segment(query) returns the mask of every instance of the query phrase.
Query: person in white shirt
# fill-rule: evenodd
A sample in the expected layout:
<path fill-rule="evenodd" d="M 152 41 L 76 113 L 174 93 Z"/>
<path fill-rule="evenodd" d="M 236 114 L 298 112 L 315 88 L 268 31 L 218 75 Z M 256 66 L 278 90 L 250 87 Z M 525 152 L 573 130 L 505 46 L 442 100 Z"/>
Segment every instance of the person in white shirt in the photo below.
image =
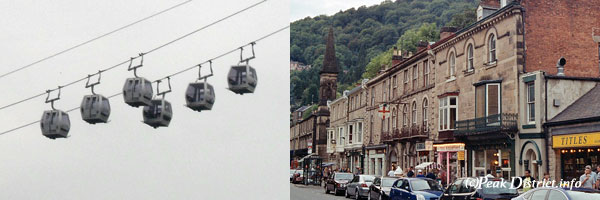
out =
<path fill-rule="evenodd" d="M 394 172 L 396 169 L 396 168 L 395 164 L 392 164 L 392 170 L 389 171 L 387 175 L 387 176 L 392 177 L 394 176 Z"/>
<path fill-rule="evenodd" d="M 593 188 L 593 186 L 596 181 L 596 175 L 592 172 L 590 164 L 585 167 L 585 173 L 580 177 L 581 185 L 582 185 L 581 187 L 594 189 Z"/>

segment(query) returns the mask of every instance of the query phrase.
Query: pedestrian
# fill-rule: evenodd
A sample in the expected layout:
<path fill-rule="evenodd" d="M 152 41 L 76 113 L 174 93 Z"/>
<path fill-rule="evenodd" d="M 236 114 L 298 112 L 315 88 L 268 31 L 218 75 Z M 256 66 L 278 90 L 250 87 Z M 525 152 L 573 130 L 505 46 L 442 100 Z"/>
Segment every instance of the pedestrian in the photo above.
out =
<path fill-rule="evenodd" d="M 523 182 L 522 189 L 523 187 L 523 192 L 526 192 L 533 188 L 533 184 L 532 184 L 535 179 L 530 175 L 531 171 L 529 170 L 525 170 L 525 176 L 521 177 Z"/>
<path fill-rule="evenodd" d="M 548 172 L 544 172 L 543 182 L 550 182 L 551 180 L 550 181 L 550 176 Z"/>
<path fill-rule="evenodd" d="M 593 189 L 594 186 L 593 186 L 596 181 L 596 179 L 595 174 L 592 174 L 591 166 L 589 165 L 588 164 L 585 168 L 585 172 L 584 174 L 580 176 L 581 185 L 582 186 L 580 187 Z"/>
<path fill-rule="evenodd" d="M 433 179 L 431 180 L 435 180 L 437 179 L 435 173 L 436 175 L 437 171 L 436 173 L 437 169 L 432 169 L 434 170 L 429 171 L 426 176 L 428 178 Z"/>
<path fill-rule="evenodd" d="M 598 165 L 597 168 L 596 178 L 595 189 L 600 189 L 600 165 Z"/>
<path fill-rule="evenodd" d="M 407 173 L 407 177 L 412 178 L 410 177 L 414 177 L 415 173 L 413 171 L 413 167 L 411 167 L 413 166 L 409 167 L 409 171 Z"/>
<path fill-rule="evenodd" d="M 394 175 L 394 173 L 396 169 L 396 165 L 394 164 L 392 164 L 392 168 L 388 173 L 387 175 L 390 177 L 393 177 Z"/>
<path fill-rule="evenodd" d="M 445 169 L 443 167 L 442 170 L 440 172 L 440 176 L 442 184 L 442 185 L 446 186 L 448 184 L 447 181 L 447 174 Z"/>
<path fill-rule="evenodd" d="M 425 175 L 423 175 L 423 172 L 420 168 L 418 171 L 418 175 L 415 177 L 420 178 L 425 178 Z"/>

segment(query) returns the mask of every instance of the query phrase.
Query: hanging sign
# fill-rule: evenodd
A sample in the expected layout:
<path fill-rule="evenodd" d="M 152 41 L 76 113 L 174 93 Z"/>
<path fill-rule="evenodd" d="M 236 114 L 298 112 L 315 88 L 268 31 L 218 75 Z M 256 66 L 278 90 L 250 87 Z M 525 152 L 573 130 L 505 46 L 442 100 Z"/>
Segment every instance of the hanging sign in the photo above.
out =
<path fill-rule="evenodd" d="M 382 118 L 384 121 L 387 117 L 388 119 L 390 114 L 390 109 L 388 104 L 381 104 L 379 107 L 378 112 L 378 116 Z"/>

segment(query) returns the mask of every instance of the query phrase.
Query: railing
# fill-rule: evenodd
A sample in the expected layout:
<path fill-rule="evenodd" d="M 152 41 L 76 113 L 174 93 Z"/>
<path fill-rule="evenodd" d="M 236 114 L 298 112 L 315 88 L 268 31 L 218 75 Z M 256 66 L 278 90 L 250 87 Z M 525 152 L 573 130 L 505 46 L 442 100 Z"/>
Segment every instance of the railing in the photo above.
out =
<path fill-rule="evenodd" d="M 393 137 L 392 136 L 389 132 L 385 131 L 382 131 L 381 134 L 381 141 L 384 142 L 389 142 L 393 141 Z"/>
<path fill-rule="evenodd" d="M 488 116 L 466 120 L 456 121 L 456 129 L 454 132 L 454 136 L 462 136 L 469 135 L 482 134 L 492 132 L 514 132 L 518 131 L 517 121 L 518 115 L 515 113 L 502 113 L 500 114 L 490 115 Z"/>
<path fill-rule="evenodd" d="M 392 138 L 395 140 L 397 140 L 401 137 L 401 133 L 399 129 L 395 128 L 393 132 Z"/>
<path fill-rule="evenodd" d="M 423 137 L 428 137 L 429 130 L 428 129 L 426 125 L 412 125 L 414 126 L 406 127 L 402 127 L 399 132 L 400 132 L 398 139 L 403 140 L 403 139 L 407 139 Z"/>

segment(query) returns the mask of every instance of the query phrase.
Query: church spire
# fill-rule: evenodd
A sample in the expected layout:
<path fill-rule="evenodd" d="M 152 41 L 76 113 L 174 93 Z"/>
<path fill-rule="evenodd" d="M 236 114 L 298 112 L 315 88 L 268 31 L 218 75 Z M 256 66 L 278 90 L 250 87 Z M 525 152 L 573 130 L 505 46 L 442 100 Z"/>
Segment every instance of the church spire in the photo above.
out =
<path fill-rule="evenodd" d="M 337 74 L 338 72 L 337 59 L 336 60 L 335 49 L 333 32 L 333 28 L 330 28 L 326 43 L 326 48 L 322 67 L 320 73 L 333 73 Z"/>

